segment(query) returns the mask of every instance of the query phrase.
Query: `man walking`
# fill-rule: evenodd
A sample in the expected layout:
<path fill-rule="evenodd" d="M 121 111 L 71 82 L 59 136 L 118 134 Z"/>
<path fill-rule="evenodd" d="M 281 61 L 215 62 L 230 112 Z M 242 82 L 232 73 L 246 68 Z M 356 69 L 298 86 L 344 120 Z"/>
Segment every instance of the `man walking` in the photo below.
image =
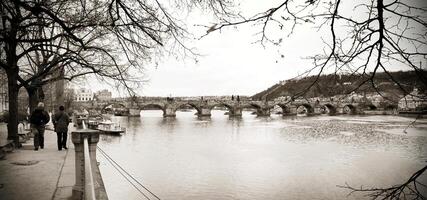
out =
<path fill-rule="evenodd" d="M 53 120 L 54 127 L 57 134 L 57 140 L 58 150 L 60 151 L 63 149 L 61 148 L 67 149 L 66 145 L 68 128 L 69 122 L 69 118 L 68 114 L 63 110 L 65 110 L 64 106 L 60 106 L 59 108 L 59 112 L 54 115 Z"/>
<path fill-rule="evenodd" d="M 34 150 L 38 152 L 39 145 L 42 150 L 44 147 L 44 137 L 45 125 L 49 122 L 50 118 L 48 113 L 44 110 L 44 104 L 41 102 L 39 102 L 36 109 L 33 112 L 30 117 L 30 119 L 31 127 L 34 133 Z"/>

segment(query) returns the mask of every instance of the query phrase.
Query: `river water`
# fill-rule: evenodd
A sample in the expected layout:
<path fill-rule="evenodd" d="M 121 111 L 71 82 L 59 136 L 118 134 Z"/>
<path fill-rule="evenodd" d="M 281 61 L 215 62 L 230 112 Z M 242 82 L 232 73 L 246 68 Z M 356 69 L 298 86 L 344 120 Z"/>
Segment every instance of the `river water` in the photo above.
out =
<path fill-rule="evenodd" d="M 127 132 L 121 136 L 101 135 L 99 146 L 118 163 L 143 184 L 162 199 L 245 199 L 249 200 L 280 199 L 363 199 L 362 193 L 347 196 L 350 191 L 336 186 L 348 184 L 357 187 L 387 187 L 406 181 L 410 175 L 425 165 L 427 160 L 427 120 L 421 119 L 409 127 L 405 134 L 403 130 L 415 119 L 395 116 L 343 116 L 283 117 L 276 115 L 269 117 L 259 118 L 244 111 L 242 119 L 229 119 L 223 111 L 213 110 L 211 119 L 198 119 L 193 112 L 177 112 L 176 119 L 163 119 L 161 111 L 143 111 L 140 117 L 113 117 L 112 120 L 127 128 Z M 134 188 L 98 153 L 97 157 L 109 199 L 146 199 Z M 425 173 L 420 180 L 426 185 L 427 179 Z"/>

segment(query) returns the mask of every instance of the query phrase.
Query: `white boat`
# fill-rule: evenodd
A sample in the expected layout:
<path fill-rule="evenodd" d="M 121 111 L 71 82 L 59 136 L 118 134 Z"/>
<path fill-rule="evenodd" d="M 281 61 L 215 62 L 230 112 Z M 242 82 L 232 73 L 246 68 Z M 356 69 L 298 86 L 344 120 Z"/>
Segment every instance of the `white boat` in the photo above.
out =
<path fill-rule="evenodd" d="M 110 121 L 103 121 L 98 123 L 97 130 L 101 131 L 102 133 L 109 134 L 120 135 L 126 131 L 127 130 L 123 127 L 120 127 L 120 125 Z"/>

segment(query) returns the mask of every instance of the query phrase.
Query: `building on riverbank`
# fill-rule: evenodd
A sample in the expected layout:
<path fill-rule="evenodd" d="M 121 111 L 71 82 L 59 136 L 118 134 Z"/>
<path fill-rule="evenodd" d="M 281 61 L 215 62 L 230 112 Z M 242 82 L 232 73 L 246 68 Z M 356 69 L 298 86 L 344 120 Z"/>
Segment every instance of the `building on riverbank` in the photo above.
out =
<path fill-rule="evenodd" d="M 74 100 L 78 102 L 82 102 L 91 101 L 94 99 L 94 93 L 89 89 L 83 88 L 78 89 L 75 93 Z"/>
<path fill-rule="evenodd" d="M 106 89 L 98 91 L 94 94 L 94 98 L 99 101 L 108 101 L 112 99 L 112 92 Z"/>
<path fill-rule="evenodd" d="M 399 110 L 404 111 L 419 111 L 426 110 L 427 108 L 427 98 L 426 94 L 423 94 L 419 92 L 417 88 L 413 88 L 415 89 L 409 94 L 405 96 L 399 101 L 398 106 Z"/>

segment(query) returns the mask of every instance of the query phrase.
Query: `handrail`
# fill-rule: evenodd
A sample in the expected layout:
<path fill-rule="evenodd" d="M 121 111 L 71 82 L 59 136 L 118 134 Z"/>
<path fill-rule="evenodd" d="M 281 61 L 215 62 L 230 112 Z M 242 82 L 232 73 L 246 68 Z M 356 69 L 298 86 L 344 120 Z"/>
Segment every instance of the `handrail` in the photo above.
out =
<path fill-rule="evenodd" d="M 87 200 L 94 200 L 96 199 L 95 194 L 95 190 L 93 177 L 91 161 L 89 151 L 88 138 L 86 137 L 83 138 L 83 142 L 84 148 L 83 146 L 84 152 L 84 170 L 85 176 L 84 181 L 85 179 L 84 190 L 84 199 Z"/>

